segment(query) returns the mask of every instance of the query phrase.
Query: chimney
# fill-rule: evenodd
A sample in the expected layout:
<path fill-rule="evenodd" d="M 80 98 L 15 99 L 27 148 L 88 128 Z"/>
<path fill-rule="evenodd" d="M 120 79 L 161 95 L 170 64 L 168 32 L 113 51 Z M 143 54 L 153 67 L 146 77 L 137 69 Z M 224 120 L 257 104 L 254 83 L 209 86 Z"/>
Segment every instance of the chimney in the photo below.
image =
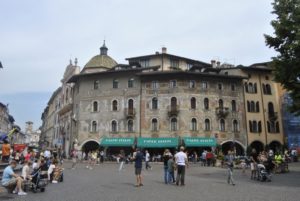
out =
<path fill-rule="evenodd" d="M 215 66 L 220 67 L 220 61 L 217 61 L 216 65 L 217 63 L 217 65 Z"/>
<path fill-rule="evenodd" d="M 214 69 L 216 66 L 216 60 L 211 60 L 211 64 Z"/>
<path fill-rule="evenodd" d="M 157 55 L 159 55 L 159 52 L 157 51 L 154 53 Z"/>
<path fill-rule="evenodd" d="M 166 47 L 162 47 L 162 53 L 165 54 L 167 53 L 167 48 Z"/>

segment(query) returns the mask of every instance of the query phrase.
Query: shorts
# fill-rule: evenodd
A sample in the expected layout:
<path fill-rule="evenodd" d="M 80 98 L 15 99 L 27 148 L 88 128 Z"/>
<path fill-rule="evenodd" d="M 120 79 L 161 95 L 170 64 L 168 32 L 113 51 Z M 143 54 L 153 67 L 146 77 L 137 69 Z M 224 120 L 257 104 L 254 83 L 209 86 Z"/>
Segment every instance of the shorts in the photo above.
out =
<path fill-rule="evenodd" d="M 142 168 L 135 168 L 135 175 L 141 175 Z"/>
<path fill-rule="evenodd" d="M 257 170 L 256 169 L 256 164 L 254 163 L 250 163 L 250 165 L 251 171 Z"/>
<path fill-rule="evenodd" d="M 13 178 L 4 184 L 2 185 L 5 187 L 15 186 L 17 183 L 17 179 L 15 178 Z"/>

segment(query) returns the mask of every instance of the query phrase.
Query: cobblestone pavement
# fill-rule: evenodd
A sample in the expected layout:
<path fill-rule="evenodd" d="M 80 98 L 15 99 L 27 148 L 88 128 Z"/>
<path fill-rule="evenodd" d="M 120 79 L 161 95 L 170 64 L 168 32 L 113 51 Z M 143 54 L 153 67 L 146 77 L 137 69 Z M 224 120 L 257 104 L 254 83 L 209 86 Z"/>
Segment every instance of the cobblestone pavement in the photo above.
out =
<path fill-rule="evenodd" d="M 144 179 L 144 186 L 138 188 L 134 187 L 135 180 L 133 166 L 130 164 L 125 166 L 125 170 L 118 172 L 118 164 L 104 164 L 96 167 L 92 170 L 86 169 L 84 164 L 79 164 L 75 171 L 68 168 L 72 165 L 67 163 L 65 166 L 65 182 L 57 184 L 48 184 L 46 192 L 42 193 L 39 192 L 35 194 L 31 192 L 26 196 L 22 197 L 14 195 L 0 194 L 0 200 L 12 200 L 19 201 L 23 200 L 30 201 L 187 201 L 232 201 L 296 201 L 300 200 L 299 196 L 300 188 L 300 163 L 295 163 L 290 165 L 291 173 L 274 175 L 272 182 L 262 182 L 254 181 L 249 179 L 249 169 L 245 175 L 239 170 L 234 170 L 234 177 L 236 182 L 236 186 L 231 186 L 226 183 L 226 169 L 207 167 L 199 167 L 199 165 L 193 165 L 187 170 L 186 181 L 186 186 L 182 187 L 173 185 L 165 185 L 163 182 L 163 172 L 161 164 L 152 164 L 154 169 L 147 171 L 143 171 Z"/>

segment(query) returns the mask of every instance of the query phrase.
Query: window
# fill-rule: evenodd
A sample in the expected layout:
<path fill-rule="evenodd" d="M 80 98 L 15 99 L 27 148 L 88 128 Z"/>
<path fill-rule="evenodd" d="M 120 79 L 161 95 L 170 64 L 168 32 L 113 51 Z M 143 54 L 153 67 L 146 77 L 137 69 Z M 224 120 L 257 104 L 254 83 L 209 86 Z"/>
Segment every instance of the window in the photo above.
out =
<path fill-rule="evenodd" d="M 271 86 L 268 84 L 266 84 L 265 87 L 265 94 L 270 95 L 272 94 L 271 90 Z"/>
<path fill-rule="evenodd" d="M 254 113 L 255 112 L 259 112 L 260 108 L 259 110 L 259 104 L 258 100 L 256 103 L 253 101 L 247 101 L 247 111 L 250 112 Z"/>
<path fill-rule="evenodd" d="M 133 99 L 129 99 L 128 102 L 128 109 L 132 111 L 134 108 L 134 103 Z"/>
<path fill-rule="evenodd" d="M 233 120 L 233 132 L 238 132 L 239 130 L 238 125 L 238 121 L 237 120 Z"/>
<path fill-rule="evenodd" d="M 97 132 L 97 122 L 96 121 L 92 121 L 91 133 L 92 132 L 94 132 L 92 133 Z"/>
<path fill-rule="evenodd" d="M 236 110 L 236 101 L 234 100 L 233 99 L 231 103 L 232 109 L 233 110 L 231 111 L 236 112 L 237 108 Z"/>
<path fill-rule="evenodd" d="M 116 88 L 114 89 L 118 88 L 119 81 L 116 79 L 114 79 L 113 82 L 113 88 Z"/>
<path fill-rule="evenodd" d="M 196 87 L 196 83 L 195 80 L 190 80 L 189 83 L 189 88 L 193 89 L 194 88 Z"/>
<path fill-rule="evenodd" d="M 133 132 L 133 120 L 129 119 L 131 120 L 128 120 L 127 124 L 128 132 Z"/>
<path fill-rule="evenodd" d="M 177 119 L 176 118 L 172 118 L 171 121 L 171 131 L 177 131 Z"/>
<path fill-rule="evenodd" d="M 177 98 L 176 97 L 172 97 L 171 100 L 171 110 L 173 111 L 177 109 Z"/>
<path fill-rule="evenodd" d="M 175 59 L 171 59 L 170 62 L 170 67 L 173 68 L 179 68 L 179 61 Z"/>
<path fill-rule="evenodd" d="M 257 93 L 257 85 L 255 82 L 254 84 L 250 82 L 251 83 L 245 83 L 245 89 L 247 93 Z"/>
<path fill-rule="evenodd" d="M 170 88 L 176 88 L 177 87 L 177 83 L 176 80 L 171 80 L 170 83 Z"/>
<path fill-rule="evenodd" d="M 268 121 L 267 124 L 268 133 L 279 133 L 280 132 L 279 127 L 279 122 L 275 121 Z"/>
<path fill-rule="evenodd" d="M 274 111 L 274 106 L 272 102 L 269 102 L 268 105 L 268 112 L 270 116 L 274 116 L 275 112 Z"/>
<path fill-rule="evenodd" d="M 236 91 L 236 85 L 232 83 L 231 86 L 231 91 Z"/>
<path fill-rule="evenodd" d="M 132 78 L 128 80 L 128 88 L 133 88 L 134 86 L 134 79 Z"/>
<path fill-rule="evenodd" d="M 158 100 L 155 96 L 153 99 L 152 97 L 152 108 L 153 110 L 157 110 L 158 108 Z"/>
<path fill-rule="evenodd" d="M 150 62 L 149 59 L 142 59 L 144 60 L 140 60 L 140 63 L 141 67 L 149 67 L 150 66 Z"/>
<path fill-rule="evenodd" d="M 95 90 L 99 89 L 99 81 L 97 80 L 95 81 L 94 82 L 94 88 Z"/>
<path fill-rule="evenodd" d="M 206 82 L 202 82 L 202 89 L 208 89 L 208 83 Z"/>
<path fill-rule="evenodd" d="M 224 132 L 225 130 L 225 120 L 224 119 L 220 119 L 220 124 L 219 126 L 220 128 L 219 127 L 220 131 Z"/>
<path fill-rule="evenodd" d="M 93 112 L 97 112 L 98 110 L 98 103 L 99 102 L 95 101 L 93 103 Z"/>
<path fill-rule="evenodd" d="M 190 70 L 192 68 L 193 64 L 189 63 L 187 63 L 187 70 Z"/>
<path fill-rule="evenodd" d="M 117 111 L 118 109 L 118 101 L 117 100 L 113 100 L 112 105 L 112 109 L 113 111 Z"/>
<path fill-rule="evenodd" d="M 152 89 L 158 89 L 159 87 L 159 82 L 157 81 L 152 81 Z"/>
<path fill-rule="evenodd" d="M 218 86 L 218 90 L 222 90 L 223 88 L 223 87 L 222 83 L 218 83 L 217 88 Z"/>
<path fill-rule="evenodd" d="M 219 108 L 224 108 L 223 100 L 221 99 L 219 99 Z"/>
<path fill-rule="evenodd" d="M 254 101 L 251 101 L 250 104 L 250 112 L 255 112 L 255 105 Z"/>
<path fill-rule="evenodd" d="M 197 129 L 197 122 L 196 118 L 192 118 L 191 123 L 191 129 L 192 131 L 196 131 Z"/>
<path fill-rule="evenodd" d="M 153 121 L 151 122 L 152 126 L 152 131 L 158 131 L 158 120 L 155 118 L 151 120 Z"/>
<path fill-rule="evenodd" d="M 261 121 L 256 122 L 258 121 L 249 121 L 249 128 L 250 132 L 255 133 L 261 133 L 262 131 Z"/>
<path fill-rule="evenodd" d="M 256 105 L 256 112 L 260 112 L 259 102 L 257 100 Z"/>
<path fill-rule="evenodd" d="M 204 100 L 204 109 L 207 110 L 209 109 L 209 100 L 210 99 L 206 98 Z"/>
<path fill-rule="evenodd" d="M 210 120 L 209 119 L 205 119 L 205 131 L 210 131 L 211 130 L 210 125 Z"/>
<path fill-rule="evenodd" d="M 118 127 L 116 119 L 115 121 L 114 119 L 111 123 L 111 131 L 113 132 L 117 132 L 118 131 Z"/>
<path fill-rule="evenodd" d="M 196 109 L 196 99 L 197 98 L 193 97 L 191 99 L 191 109 Z"/>

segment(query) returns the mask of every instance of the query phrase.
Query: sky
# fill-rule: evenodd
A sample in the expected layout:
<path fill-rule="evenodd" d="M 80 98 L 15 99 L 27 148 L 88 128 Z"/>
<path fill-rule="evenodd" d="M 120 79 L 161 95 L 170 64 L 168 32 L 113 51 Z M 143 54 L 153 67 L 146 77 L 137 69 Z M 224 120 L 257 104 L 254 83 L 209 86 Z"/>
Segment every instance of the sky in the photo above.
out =
<path fill-rule="evenodd" d="M 125 58 L 153 53 L 160 50 L 163 46 L 167 47 L 168 53 L 208 62 L 213 59 L 237 65 L 249 65 L 253 63 L 269 61 L 276 53 L 265 45 L 263 34 L 272 34 L 273 30 L 270 24 L 274 17 L 271 13 L 272 9 L 271 0 L 254 0 L 250 1 L 232 0 L 212 0 L 208 1 L 192 0 L 185 1 L 179 0 L 90 0 L 45 0 L 41 1 L 31 0 L 15 0 L 11 1 L 0 1 L 0 60 L 4 68 L 0 70 L 0 103 L 9 104 L 10 113 L 14 116 L 17 124 L 24 128 L 25 121 L 33 121 L 35 129 L 41 125 L 41 114 L 54 90 L 59 87 L 65 68 L 71 59 L 77 57 L 79 66 L 84 66 L 90 58 L 99 53 L 99 48 L 102 44 L 104 39 L 109 50 L 108 54 L 119 63 L 126 63 Z"/>

